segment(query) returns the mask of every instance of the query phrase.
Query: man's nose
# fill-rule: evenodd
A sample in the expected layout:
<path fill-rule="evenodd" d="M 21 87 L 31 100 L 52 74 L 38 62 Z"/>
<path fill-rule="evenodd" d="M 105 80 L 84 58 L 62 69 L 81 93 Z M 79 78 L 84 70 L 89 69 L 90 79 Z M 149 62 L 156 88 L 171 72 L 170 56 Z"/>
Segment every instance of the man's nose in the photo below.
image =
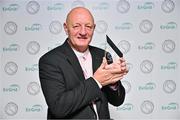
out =
<path fill-rule="evenodd" d="M 86 35 L 87 34 L 87 30 L 86 30 L 85 26 L 82 26 L 80 30 L 80 34 L 82 35 Z"/>

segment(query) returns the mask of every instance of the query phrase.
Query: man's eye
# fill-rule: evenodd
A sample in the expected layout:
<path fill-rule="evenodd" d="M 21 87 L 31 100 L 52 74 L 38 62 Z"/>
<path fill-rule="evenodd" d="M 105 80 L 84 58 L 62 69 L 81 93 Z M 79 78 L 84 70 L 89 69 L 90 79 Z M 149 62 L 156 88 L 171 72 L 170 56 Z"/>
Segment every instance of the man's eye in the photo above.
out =
<path fill-rule="evenodd" d="M 90 26 L 86 26 L 87 28 L 92 29 L 94 27 Z"/>
<path fill-rule="evenodd" d="M 74 25 L 73 28 L 76 29 L 80 27 L 80 25 Z"/>
<path fill-rule="evenodd" d="M 78 26 L 73 26 L 73 28 L 76 28 L 80 26 Z"/>

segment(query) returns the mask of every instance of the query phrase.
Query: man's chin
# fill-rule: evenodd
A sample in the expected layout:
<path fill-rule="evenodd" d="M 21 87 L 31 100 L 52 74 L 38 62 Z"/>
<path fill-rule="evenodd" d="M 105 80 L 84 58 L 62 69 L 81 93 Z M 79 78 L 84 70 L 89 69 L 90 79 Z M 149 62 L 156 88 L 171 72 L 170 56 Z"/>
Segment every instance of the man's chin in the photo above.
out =
<path fill-rule="evenodd" d="M 85 52 L 87 50 L 88 46 L 89 45 L 82 45 L 78 46 L 78 51 L 83 52 Z"/>
<path fill-rule="evenodd" d="M 78 45 L 79 46 L 83 47 L 87 47 L 89 45 L 89 41 L 80 41 Z"/>
<path fill-rule="evenodd" d="M 78 41 L 82 42 L 86 42 L 90 40 L 88 39 L 78 39 Z"/>

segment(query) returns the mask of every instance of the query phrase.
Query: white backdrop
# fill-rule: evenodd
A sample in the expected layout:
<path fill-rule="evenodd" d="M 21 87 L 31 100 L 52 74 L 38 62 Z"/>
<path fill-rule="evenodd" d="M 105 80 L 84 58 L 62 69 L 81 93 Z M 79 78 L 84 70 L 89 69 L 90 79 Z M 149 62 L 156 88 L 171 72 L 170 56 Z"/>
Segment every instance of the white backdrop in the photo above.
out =
<path fill-rule="evenodd" d="M 132 119 L 154 119 L 167 119 L 180 120 L 180 96 L 177 91 L 180 91 L 180 74 L 179 65 L 180 61 L 178 52 L 180 51 L 179 37 L 180 33 L 179 27 L 180 23 L 180 0 L 38 0 L 34 1 L 26 0 L 1 0 L 0 3 L 0 28 L 1 68 L 0 85 L 1 89 L 0 94 L 0 119 L 45 119 L 46 117 L 47 107 L 40 86 L 38 74 L 38 61 L 40 56 L 57 46 L 63 43 L 66 37 L 62 24 L 65 20 L 67 12 L 72 8 L 78 6 L 88 7 L 95 17 L 96 24 L 96 28 L 93 39 L 91 44 L 105 49 L 105 36 L 107 33 L 110 37 L 124 54 L 125 59 L 127 60 L 130 71 L 126 77 L 122 81 L 122 82 L 126 89 L 126 98 L 124 104 L 118 107 L 110 106 L 111 117 L 115 119 L 127 120 Z M 116 57 L 114 53 L 109 49 L 112 53 L 114 57 Z"/>

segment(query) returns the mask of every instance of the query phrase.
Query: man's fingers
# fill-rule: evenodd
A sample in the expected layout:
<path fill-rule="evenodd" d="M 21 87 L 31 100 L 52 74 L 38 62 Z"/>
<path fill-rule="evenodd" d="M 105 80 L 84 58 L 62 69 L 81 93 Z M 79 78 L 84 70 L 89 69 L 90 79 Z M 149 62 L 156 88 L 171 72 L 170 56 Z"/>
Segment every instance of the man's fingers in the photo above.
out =
<path fill-rule="evenodd" d="M 113 76 L 109 79 L 103 82 L 104 86 L 105 85 L 113 84 L 117 82 L 123 78 L 123 75 L 115 75 Z"/>

